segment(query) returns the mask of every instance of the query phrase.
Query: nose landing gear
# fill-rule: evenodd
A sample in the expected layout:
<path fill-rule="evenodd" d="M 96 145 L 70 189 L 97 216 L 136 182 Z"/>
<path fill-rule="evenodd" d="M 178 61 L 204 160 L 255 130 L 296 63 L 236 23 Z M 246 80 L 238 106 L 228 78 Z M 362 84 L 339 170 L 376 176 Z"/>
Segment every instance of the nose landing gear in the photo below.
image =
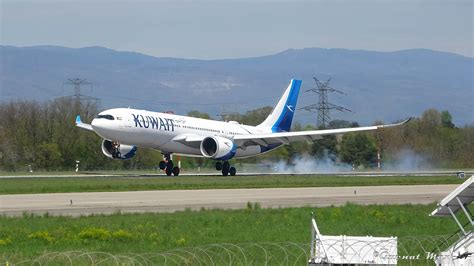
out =
<path fill-rule="evenodd" d="M 116 159 L 121 158 L 120 145 L 121 144 L 117 141 L 112 141 L 112 150 L 111 152 L 112 158 Z"/>
<path fill-rule="evenodd" d="M 231 176 L 235 176 L 236 174 L 236 168 L 230 165 L 228 161 L 224 161 L 223 163 L 221 162 L 216 162 L 216 164 L 215 166 L 217 171 L 221 171 L 223 176 L 227 176 L 230 174 Z"/>
<path fill-rule="evenodd" d="M 164 154 L 165 158 L 165 160 L 159 162 L 159 167 L 160 169 L 165 171 L 166 175 L 169 176 L 173 175 L 175 176 L 179 176 L 180 170 L 180 168 L 176 166 L 174 166 L 173 162 L 171 159 L 171 154 Z"/>

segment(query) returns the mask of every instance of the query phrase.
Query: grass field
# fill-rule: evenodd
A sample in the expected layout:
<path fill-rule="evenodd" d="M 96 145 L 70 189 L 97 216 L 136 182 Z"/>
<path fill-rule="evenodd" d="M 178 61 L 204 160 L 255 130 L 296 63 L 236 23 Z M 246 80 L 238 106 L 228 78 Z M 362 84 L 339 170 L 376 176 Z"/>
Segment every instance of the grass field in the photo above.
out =
<path fill-rule="evenodd" d="M 17 178 L 0 178 L 0 194 L 54 193 L 65 192 L 121 191 L 158 190 L 191 189 L 214 189 L 235 188 L 302 187 L 359 186 L 400 185 L 443 184 L 457 184 L 465 181 L 452 176 L 385 176 L 381 177 L 367 176 L 350 176 L 284 175 L 266 175 L 264 176 L 236 176 L 232 177 L 214 176 L 194 176 L 166 177 L 162 176 L 146 177 L 91 177 L 77 176 L 65 177 Z"/>
<path fill-rule="evenodd" d="M 277 243 L 281 242 L 310 243 L 310 213 L 314 210 L 322 234 L 334 235 L 351 235 L 396 236 L 400 237 L 413 236 L 442 235 L 452 234 L 457 228 L 452 219 L 434 218 L 427 216 L 436 206 L 432 205 L 373 205 L 369 206 L 347 205 L 342 207 L 312 208 L 261 209 L 257 206 L 249 204 L 247 210 L 203 210 L 194 212 L 188 211 L 169 214 L 116 214 L 109 216 L 92 216 L 75 218 L 46 216 L 0 217 L 0 264 L 7 261 L 15 263 L 38 257 L 44 253 L 77 250 L 92 252 L 107 252 L 112 254 L 155 253 L 173 249 L 200 246 L 213 243 Z M 424 252 L 415 245 L 405 244 L 408 253 Z"/>

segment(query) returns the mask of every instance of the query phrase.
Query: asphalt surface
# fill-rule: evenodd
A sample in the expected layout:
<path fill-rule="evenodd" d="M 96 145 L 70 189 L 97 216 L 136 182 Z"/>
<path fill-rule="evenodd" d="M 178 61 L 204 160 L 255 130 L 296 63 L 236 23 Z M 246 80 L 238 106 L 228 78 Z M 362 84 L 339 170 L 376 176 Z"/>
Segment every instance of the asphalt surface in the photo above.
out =
<path fill-rule="evenodd" d="M 381 176 L 379 177 L 388 176 L 456 176 L 461 171 L 453 170 L 436 170 L 432 171 L 352 171 L 346 172 L 342 171 L 338 172 L 316 172 L 312 173 L 298 172 L 239 172 L 238 176 L 256 176 L 279 175 L 306 175 L 329 176 Z M 154 173 L 136 173 L 132 172 L 114 173 L 78 172 L 80 173 L 62 174 L 35 174 L 37 173 L 14 175 L 0 175 L 0 179 L 5 178 L 48 178 L 55 177 L 59 178 L 88 177 L 167 177 L 164 173 L 157 171 Z M 179 176 L 221 176 L 220 172 L 216 171 L 208 172 L 189 172 L 183 171 Z M 464 170 L 465 176 L 467 177 L 474 174 L 474 170 Z"/>
<path fill-rule="evenodd" d="M 171 212 L 189 209 L 196 210 L 202 208 L 238 209 L 246 207 L 248 202 L 258 202 L 263 208 L 294 207 L 310 206 L 321 207 L 335 205 L 342 205 L 348 202 L 360 204 L 425 204 L 439 201 L 459 185 L 417 185 L 415 186 L 380 186 L 346 187 L 292 188 L 238 189 L 175 190 L 159 191 L 105 192 L 34 194 L 0 195 L 0 214 L 11 216 L 18 216 L 27 213 L 75 216 L 93 214 L 109 214 L 117 212 L 127 213 L 144 212 Z"/>

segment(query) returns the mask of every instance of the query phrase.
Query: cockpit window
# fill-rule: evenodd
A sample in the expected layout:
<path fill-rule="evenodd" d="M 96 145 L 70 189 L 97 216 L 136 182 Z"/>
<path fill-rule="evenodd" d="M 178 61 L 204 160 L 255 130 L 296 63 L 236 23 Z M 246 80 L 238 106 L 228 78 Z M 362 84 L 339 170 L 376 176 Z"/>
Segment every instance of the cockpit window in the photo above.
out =
<path fill-rule="evenodd" d="M 97 119 L 103 118 L 109 120 L 114 120 L 115 118 L 111 115 L 98 115 L 94 118 L 99 118 Z"/>

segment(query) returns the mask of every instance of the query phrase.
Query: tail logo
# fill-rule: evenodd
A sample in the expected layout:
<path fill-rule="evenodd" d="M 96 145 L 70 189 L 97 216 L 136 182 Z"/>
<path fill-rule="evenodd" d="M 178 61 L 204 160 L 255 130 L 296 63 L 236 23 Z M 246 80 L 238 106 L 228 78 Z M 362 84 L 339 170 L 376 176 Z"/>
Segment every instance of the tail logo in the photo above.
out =
<path fill-rule="evenodd" d="M 294 112 L 294 107 L 291 105 L 286 105 L 286 107 L 287 107 L 289 111 Z"/>

